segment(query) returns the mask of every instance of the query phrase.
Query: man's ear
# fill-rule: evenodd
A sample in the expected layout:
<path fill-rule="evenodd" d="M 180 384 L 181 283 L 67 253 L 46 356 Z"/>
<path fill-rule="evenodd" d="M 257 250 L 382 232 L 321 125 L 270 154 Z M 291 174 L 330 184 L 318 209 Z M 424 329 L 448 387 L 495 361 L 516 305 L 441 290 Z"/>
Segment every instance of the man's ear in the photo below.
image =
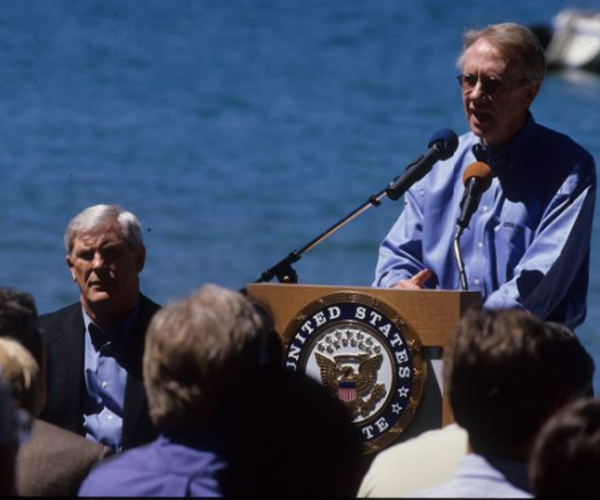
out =
<path fill-rule="evenodd" d="M 541 82 L 533 82 L 529 87 L 526 94 L 527 104 L 528 107 L 530 107 L 537 96 L 539 92 L 541 86 Z"/>
<path fill-rule="evenodd" d="M 70 254 L 67 254 L 65 257 L 65 261 L 68 267 L 72 277 L 72 279 L 75 283 L 76 279 L 72 258 L 71 258 Z"/>
<path fill-rule="evenodd" d="M 140 273 L 143 269 L 145 265 L 146 255 L 146 250 L 144 245 L 142 245 L 139 250 L 136 256 L 136 264 L 137 272 Z"/>

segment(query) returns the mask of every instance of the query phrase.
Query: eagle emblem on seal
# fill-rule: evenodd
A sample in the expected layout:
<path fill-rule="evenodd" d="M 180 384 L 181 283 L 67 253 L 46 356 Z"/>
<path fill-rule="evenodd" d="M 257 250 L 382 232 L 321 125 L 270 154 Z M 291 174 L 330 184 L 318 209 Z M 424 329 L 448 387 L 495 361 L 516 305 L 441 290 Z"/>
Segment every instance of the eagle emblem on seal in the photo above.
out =
<path fill-rule="evenodd" d="M 383 357 L 380 353 L 374 356 L 364 353 L 338 355 L 331 358 L 319 353 L 314 353 L 320 372 L 321 383 L 347 405 L 353 417 L 368 415 L 379 401 L 386 395 L 385 384 L 377 384 L 378 373 L 383 361 Z"/>

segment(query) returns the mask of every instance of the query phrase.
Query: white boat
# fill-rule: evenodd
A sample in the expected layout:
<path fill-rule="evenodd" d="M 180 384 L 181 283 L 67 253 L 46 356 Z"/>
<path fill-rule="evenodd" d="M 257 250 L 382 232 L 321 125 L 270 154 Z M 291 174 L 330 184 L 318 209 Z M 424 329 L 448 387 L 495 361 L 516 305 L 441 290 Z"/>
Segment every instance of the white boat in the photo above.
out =
<path fill-rule="evenodd" d="M 545 52 L 549 69 L 568 68 L 574 68 L 600 72 L 600 11 L 590 11 L 571 9 L 566 9 L 558 13 L 553 20 L 552 35 Z"/>

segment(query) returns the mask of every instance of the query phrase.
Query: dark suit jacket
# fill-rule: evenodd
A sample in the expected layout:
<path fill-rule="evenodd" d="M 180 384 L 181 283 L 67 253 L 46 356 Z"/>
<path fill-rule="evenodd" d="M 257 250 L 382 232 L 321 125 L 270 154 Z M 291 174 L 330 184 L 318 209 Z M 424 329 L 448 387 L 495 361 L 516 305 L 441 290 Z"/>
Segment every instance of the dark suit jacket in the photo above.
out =
<path fill-rule="evenodd" d="M 111 450 L 105 446 L 90 441 L 79 435 L 43 421 L 35 419 L 29 439 L 19 447 L 16 459 L 16 491 L 18 496 L 75 496 L 81 483 L 94 465 L 111 454 Z"/>
<path fill-rule="evenodd" d="M 83 427 L 83 413 L 85 388 L 84 377 L 84 348 L 85 328 L 81 304 L 76 303 L 52 313 L 41 315 L 38 321 L 45 334 L 47 346 L 47 378 L 48 394 L 46 406 L 40 416 L 41 419 L 81 435 L 85 435 Z M 152 317 L 160 307 L 145 296 L 140 295 L 140 305 L 137 320 L 131 337 L 130 354 L 122 365 L 128 372 L 125 394 L 122 436 L 123 450 L 148 443 L 155 439 L 158 434 L 150 421 L 142 374 L 142 363 L 146 331 Z"/>

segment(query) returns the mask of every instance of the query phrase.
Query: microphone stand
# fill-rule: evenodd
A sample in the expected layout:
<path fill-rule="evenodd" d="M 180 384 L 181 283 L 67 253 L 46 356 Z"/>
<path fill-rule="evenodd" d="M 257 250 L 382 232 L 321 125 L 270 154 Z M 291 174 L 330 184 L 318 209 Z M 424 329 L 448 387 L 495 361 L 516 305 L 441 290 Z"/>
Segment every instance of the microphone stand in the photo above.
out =
<path fill-rule="evenodd" d="M 281 283 L 298 283 L 298 278 L 297 273 L 292 266 L 295 262 L 299 261 L 303 254 L 311 250 L 341 228 L 371 207 L 376 207 L 380 205 L 382 199 L 386 196 L 393 200 L 397 200 L 408 188 L 395 187 L 394 180 L 388 187 L 376 194 L 369 197 L 368 201 L 364 203 L 304 246 L 299 250 L 294 250 L 276 264 L 262 273 L 255 283 L 266 282 L 271 281 L 275 276 Z"/>
<path fill-rule="evenodd" d="M 433 135 L 428 145 L 428 150 L 407 166 L 403 174 L 398 176 L 382 191 L 372 196 L 363 204 L 300 249 L 293 251 L 272 267 L 264 271 L 255 283 L 265 282 L 277 277 L 280 282 L 287 283 L 297 283 L 298 277 L 292 265 L 300 259 L 302 255 L 316 246 L 342 227 L 372 206 L 379 206 L 383 197 L 387 195 L 391 200 L 396 200 L 401 196 L 416 182 L 425 176 L 439 159 L 449 159 L 458 147 L 458 137 L 452 130 L 443 129 Z"/>
<path fill-rule="evenodd" d="M 461 286 L 463 291 L 468 291 L 468 286 L 464 264 L 460 247 L 459 242 L 461 236 L 464 228 L 458 225 L 454 239 L 454 251 L 455 257 L 457 264 Z"/>

